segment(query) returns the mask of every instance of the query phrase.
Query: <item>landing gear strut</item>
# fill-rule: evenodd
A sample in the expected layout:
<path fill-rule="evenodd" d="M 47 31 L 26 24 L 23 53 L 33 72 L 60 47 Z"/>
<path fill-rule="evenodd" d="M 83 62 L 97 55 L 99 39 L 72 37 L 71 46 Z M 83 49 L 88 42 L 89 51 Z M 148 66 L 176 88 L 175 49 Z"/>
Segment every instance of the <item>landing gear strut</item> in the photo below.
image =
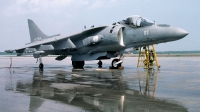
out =
<path fill-rule="evenodd" d="M 42 70 L 43 70 L 43 65 L 44 67 L 43 63 L 40 63 L 39 65 L 39 69 Z"/>
<path fill-rule="evenodd" d="M 85 63 L 84 61 L 72 61 L 72 64 L 75 69 L 78 68 L 83 69 L 83 67 Z"/>
<path fill-rule="evenodd" d="M 112 63 L 110 64 L 113 66 L 110 66 L 114 69 L 119 69 L 117 68 L 121 67 L 123 60 L 124 57 L 122 53 L 121 52 L 119 59 L 113 59 Z"/>
<path fill-rule="evenodd" d="M 120 67 L 121 67 L 121 63 L 117 64 L 116 63 L 121 60 L 117 59 L 113 59 L 112 63 L 110 64 L 112 64 L 112 68 L 116 69 Z"/>
<path fill-rule="evenodd" d="M 42 70 L 43 70 L 44 64 L 43 66 L 41 55 L 39 58 L 40 65 L 39 63 L 39 69 Z"/>

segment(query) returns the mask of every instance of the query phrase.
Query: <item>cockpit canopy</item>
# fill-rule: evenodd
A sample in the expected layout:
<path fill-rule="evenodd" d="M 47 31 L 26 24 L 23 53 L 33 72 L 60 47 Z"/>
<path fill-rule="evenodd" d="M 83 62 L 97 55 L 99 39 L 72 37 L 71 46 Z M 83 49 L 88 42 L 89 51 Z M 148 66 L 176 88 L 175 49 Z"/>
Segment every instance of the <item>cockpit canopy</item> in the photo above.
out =
<path fill-rule="evenodd" d="M 137 27 L 150 26 L 155 24 L 155 23 L 149 20 L 138 15 L 134 15 L 129 17 L 128 17 L 121 21 L 120 23 L 132 26 Z"/>

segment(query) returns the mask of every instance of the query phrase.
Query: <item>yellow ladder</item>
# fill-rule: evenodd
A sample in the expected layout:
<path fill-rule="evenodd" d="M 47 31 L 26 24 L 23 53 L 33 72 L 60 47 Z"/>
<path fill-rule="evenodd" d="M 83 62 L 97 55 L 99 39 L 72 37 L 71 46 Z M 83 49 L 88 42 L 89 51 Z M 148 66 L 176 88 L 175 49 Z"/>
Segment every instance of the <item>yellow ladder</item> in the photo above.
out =
<path fill-rule="evenodd" d="M 157 66 L 155 67 L 160 68 L 160 66 L 158 62 L 156 51 L 154 45 L 150 45 L 152 46 L 152 49 L 150 49 L 150 46 L 145 46 L 145 49 L 142 50 L 141 46 L 139 50 L 139 55 L 138 59 L 137 68 L 140 67 L 142 67 L 148 69 L 151 67 Z"/>

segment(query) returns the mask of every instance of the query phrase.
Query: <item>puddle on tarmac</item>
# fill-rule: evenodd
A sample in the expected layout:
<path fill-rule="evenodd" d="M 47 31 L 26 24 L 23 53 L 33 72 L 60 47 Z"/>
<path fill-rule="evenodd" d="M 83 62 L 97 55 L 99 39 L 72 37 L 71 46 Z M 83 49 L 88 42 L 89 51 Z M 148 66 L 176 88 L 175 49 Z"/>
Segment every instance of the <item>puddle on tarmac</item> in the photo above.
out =
<path fill-rule="evenodd" d="M 159 71 L 155 69 L 147 70 L 141 69 L 137 70 L 132 68 L 128 65 L 124 70 L 113 70 L 105 68 L 100 69 L 91 64 L 84 69 L 75 70 L 70 67 L 50 67 L 53 65 L 48 65 L 42 72 L 33 67 L 21 67 L 15 68 L 14 66 L 10 72 L 7 68 L 1 68 L 0 71 L 4 74 L 0 76 L 0 81 L 1 85 L 0 88 L 4 90 L 1 94 L 1 103 L 0 110 L 7 111 L 17 110 L 20 111 L 63 111 L 78 112 L 82 111 L 91 112 L 97 111 L 101 112 L 117 112 L 150 111 L 183 112 L 196 110 L 198 106 L 197 100 L 185 102 L 182 102 L 186 99 L 180 100 L 183 95 L 179 93 L 179 91 L 183 93 L 188 91 L 180 88 L 184 87 L 184 81 L 180 82 L 186 75 L 181 76 L 179 73 L 183 73 L 181 71 L 174 74 L 171 72 L 167 72 L 168 68 L 167 67 Z M 194 79 L 194 83 L 200 83 L 200 82 Z M 178 81 L 182 84 L 178 84 L 174 81 Z M 196 92 L 190 92 L 195 96 Z M 191 78 L 189 83 L 193 83 Z M 193 98 L 192 95 L 188 98 Z M 170 76 L 175 75 L 174 78 Z M 125 62 L 123 66 L 126 66 Z"/>

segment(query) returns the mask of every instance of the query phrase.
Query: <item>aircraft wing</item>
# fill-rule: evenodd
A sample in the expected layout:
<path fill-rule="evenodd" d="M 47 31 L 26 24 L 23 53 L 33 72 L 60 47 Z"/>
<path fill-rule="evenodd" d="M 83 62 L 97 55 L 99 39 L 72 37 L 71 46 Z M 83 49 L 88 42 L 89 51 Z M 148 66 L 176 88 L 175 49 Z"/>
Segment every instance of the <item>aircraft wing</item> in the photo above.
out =
<path fill-rule="evenodd" d="M 65 36 L 57 36 L 36 41 L 29 43 L 19 48 L 11 50 L 5 50 L 5 52 L 9 53 L 13 53 L 11 52 L 16 51 L 17 53 L 32 52 L 42 51 L 49 50 L 54 50 L 53 43 L 58 42 L 56 41 L 68 40 L 66 41 L 65 42 L 65 47 L 61 48 L 61 50 L 64 49 L 72 49 L 76 48 L 76 47 L 73 42 L 73 41 L 77 40 L 81 40 L 83 35 L 91 33 L 98 32 L 102 30 L 108 26 L 98 26 L 100 27 L 96 27 L 84 30 L 84 31 L 71 35 Z"/>

